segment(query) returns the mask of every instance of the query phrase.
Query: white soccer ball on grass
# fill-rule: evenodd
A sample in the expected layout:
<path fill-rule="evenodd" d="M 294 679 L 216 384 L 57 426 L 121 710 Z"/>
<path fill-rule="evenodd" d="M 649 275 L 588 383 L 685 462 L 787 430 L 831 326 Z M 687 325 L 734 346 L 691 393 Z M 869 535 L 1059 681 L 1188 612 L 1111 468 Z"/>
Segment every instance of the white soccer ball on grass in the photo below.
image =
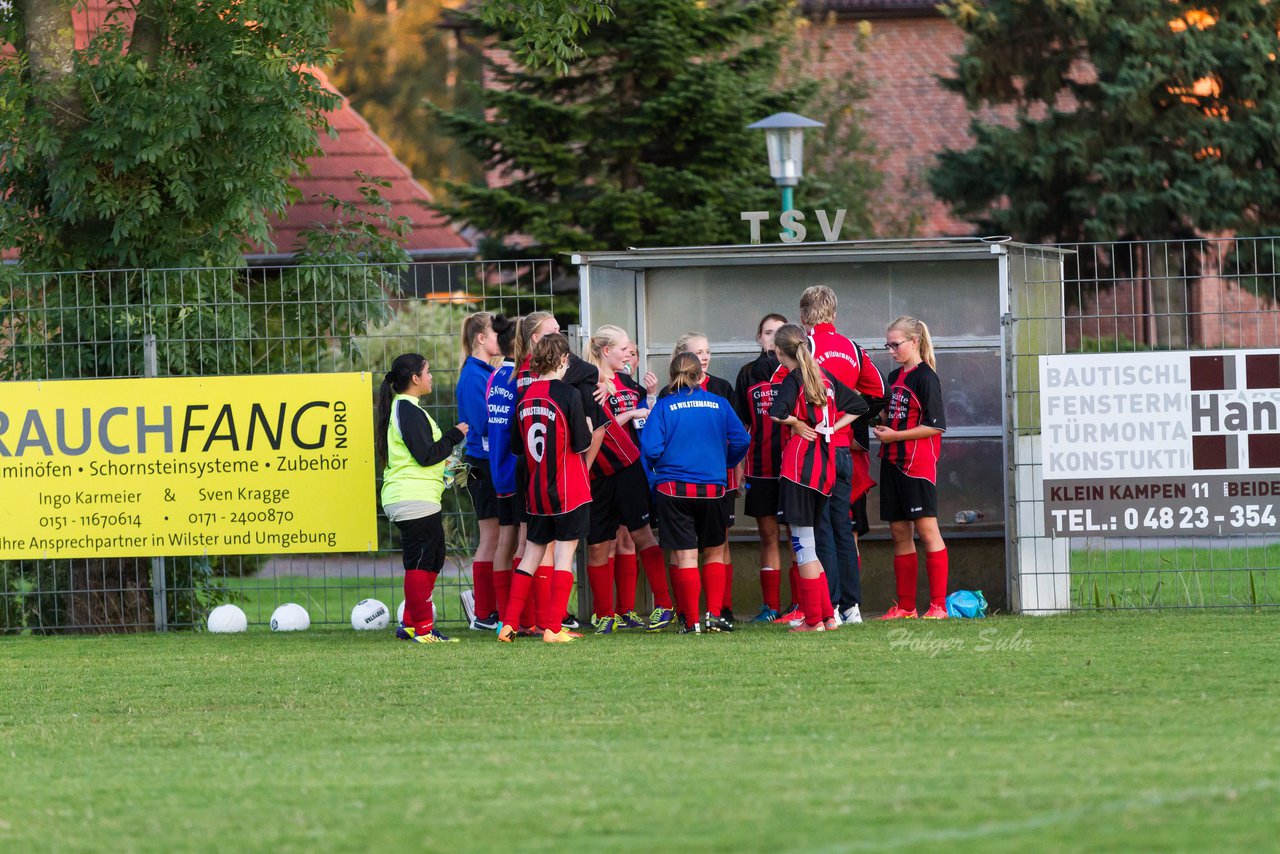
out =
<path fill-rule="evenodd" d="M 405 600 L 401 600 L 398 606 L 396 616 L 397 622 L 402 624 L 404 620 L 404 613 L 406 604 Z"/>
<path fill-rule="evenodd" d="M 213 633 L 237 633 L 246 631 L 247 625 L 247 619 L 243 609 L 233 604 L 224 604 L 212 610 L 207 618 L 207 629 Z"/>
<path fill-rule="evenodd" d="M 386 628 L 390 621 L 390 614 L 386 605 L 379 600 L 370 598 L 359 601 L 353 608 L 351 614 L 351 624 L 354 630 L 381 630 Z"/>
<path fill-rule="evenodd" d="M 288 603 L 278 607 L 272 614 L 270 624 L 272 631 L 299 631 L 307 629 L 310 624 L 309 615 L 303 607 L 295 603 Z"/>

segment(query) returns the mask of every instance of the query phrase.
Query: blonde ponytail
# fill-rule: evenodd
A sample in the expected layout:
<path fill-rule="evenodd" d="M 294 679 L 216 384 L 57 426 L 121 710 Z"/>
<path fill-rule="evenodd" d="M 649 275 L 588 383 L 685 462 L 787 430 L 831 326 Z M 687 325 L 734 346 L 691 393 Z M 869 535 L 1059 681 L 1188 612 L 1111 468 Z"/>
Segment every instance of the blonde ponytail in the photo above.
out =
<path fill-rule="evenodd" d="M 821 369 L 812 355 L 808 336 L 803 327 L 793 324 L 785 324 L 775 332 L 775 349 L 798 363 L 806 401 L 815 406 L 823 405 L 829 400 Z"/>
<path fill-rule="evenodd" d="M 922 361 L 928 364 L 930 368 L 936 372 L 936 359 L 929 330 L 925 322 L 910 316 L 901 316 L 888 325 L 887 330 L 896 330 L 902 332 L 906 337 L 918 340 L 918 351 Z"/>
<path fill-rule="evenodd" d="M 513 354 L 513 359 L 517 367 L 523 364 L 525 358 L 532 353 L 532 336 L 544 321 L 553 317 L 552 312 L 542 311 L 534 311 L 520 319 Z"/>

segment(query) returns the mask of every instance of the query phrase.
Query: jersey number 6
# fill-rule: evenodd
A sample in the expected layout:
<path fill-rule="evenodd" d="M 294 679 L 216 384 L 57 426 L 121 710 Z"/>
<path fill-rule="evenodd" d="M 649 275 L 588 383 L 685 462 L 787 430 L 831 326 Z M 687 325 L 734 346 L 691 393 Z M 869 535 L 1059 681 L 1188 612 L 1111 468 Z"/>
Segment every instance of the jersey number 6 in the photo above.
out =
<path fill-rule="evenodd" d="M 529 453 L 536 462 L 542 462 L 545 453 L 546 443 L 546 435 L 547 425 L 543 423 L 536 423 L 531 425 L 527 433 L 526 443 Z"/>

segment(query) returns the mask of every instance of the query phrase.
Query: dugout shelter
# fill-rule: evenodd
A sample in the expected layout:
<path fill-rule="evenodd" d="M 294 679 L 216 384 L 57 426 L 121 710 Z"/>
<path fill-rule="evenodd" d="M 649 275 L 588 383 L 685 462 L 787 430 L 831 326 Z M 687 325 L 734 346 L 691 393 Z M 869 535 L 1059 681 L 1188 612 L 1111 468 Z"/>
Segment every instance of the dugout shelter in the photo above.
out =
<path fill-rule="evenodd" d="M 1014 359 L 1013 353 L 1062 353 L 1063 342 L 1062 250 L 996 239 L 950 238 L 639 249 L 574 253 L 571 260 L 579 269 L 581 336 L 602 324 L 614 323 L 633 332 L 643 364 L 664 380 L 675 339 L 686 330 L 706 333 L 712 345 L 711 373 L 733 382 L 741 366 L 759 355 L 754 333 L 763 314 L 777 312 L 798 323 L 800 293 L 814 284 L 832 287 L 839 299 L 837 329 L 865 348 L 885 377 L 895 366 L 883 346 L 886 324 L 900 315 L 914 315 L 929 324 L 945 395 L 947 423 L 939 469 L 939 522 L 952 555 L 952 589 L 982 589 L 993 607 L 1019 610 L 1016 527 L 1007 523 L 1017 512 L 1026 532 L 1036 525 L 1036 507 L 1014 496 L 1039 488 L 1032 480 L 1038 467 L 1016 465 L 1033 451 L 1017 445 L 1018 428 L 1035 420 L 1032 412 L 1020 413 L 1018 389 L 1029 389 L 1035 381 L 1036 360 Z M 864 597 L 871 610 L 887 608 L 891 595 L 887 526 L 879 521 L 878 493 L 873 489 L 869 499 L 870 534 L 863 538 Z M 732 537 L 740 587 L 756 566 L 754 520 L 740 513 Z M 878 480 L 878 446 L 872 441 L 872 477 Z"/>

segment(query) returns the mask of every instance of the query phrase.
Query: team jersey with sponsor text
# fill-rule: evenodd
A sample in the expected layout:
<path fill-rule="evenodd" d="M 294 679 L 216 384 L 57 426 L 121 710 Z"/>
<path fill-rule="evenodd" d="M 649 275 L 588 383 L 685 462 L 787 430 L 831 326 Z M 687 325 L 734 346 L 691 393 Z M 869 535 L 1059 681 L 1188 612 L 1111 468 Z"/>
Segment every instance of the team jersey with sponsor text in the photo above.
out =
<path fill-rule="evenodd" d="M 605 436 L 591 470 L 591 477 L 609 476 L 617 473 L 638 461 L 640 457 L 638 438 L 632 420 L 625 424 L 618 423 L 618 416 L 635 409 L 645 397 L 643 389 L 629 376 L 623 373 L 616 373 L 614 379 L 614 391 L 607 396 L 600 407 L 607 419 Z"/>
<path fill-rule="evenodd" d="M 912 369 L 898 368 L 889 375 L 889 401 L 884 413 L 888 427 L 896 431 L 904 431 L 919 426 L 931 427 L 943 432 L 946 428 L 944 405 L 940 379 L 934 370 L 924 361 Z M 882 460 L 893 464 L 909 476 L 924 479 L 936 484 L 937 464 L 940 454 L 941 432 L 927 438 L 882 444 L 880 454 Z"/>
<path fill-rule="evenodd" d="M 827 495 L 831 493 L 836 477 L 835 452 L 837 445 L 832 427 L 843 414 L 859 415 L 867 410 L 866 401 L 824 370 L 822 376 L 827 398 L 821 406 L 810 403 L 804 395 L 800 373 L 790 373 L 780 384 L 769 411 L 771 417 L 784 419 L 791 415 L 817 429 L 817 436 L 811 440 L 804 439 L 795 431 L 788 429 L 779 473 L 782 478 Z"/>
<path fill-rule="evenodd" d="M 531 515 L 556 515 L 571 512 L 592 499 L 583 453 L 591 445 L 591 433 L 584 415 L 579 392 L 558 379 L 544 380 L 538 379 L 528 385 L 517 403 L 511 431 L 511 450 L 523 456 L 528 474 L 526 504 Z"/>
<path fill-rule="evenodd" d="M 789 371 L 780 364 L 775 354 L 763 351 L 760 356 L 740 369 L 735 385 L 733 402 L 736 412 L 751 436 L 751 444 L 746 458 L 745 473 L 746 477 L 773 479 L 779 478 L 785 428 L 770 418 L 768 412 L 778 387 Z"/>

